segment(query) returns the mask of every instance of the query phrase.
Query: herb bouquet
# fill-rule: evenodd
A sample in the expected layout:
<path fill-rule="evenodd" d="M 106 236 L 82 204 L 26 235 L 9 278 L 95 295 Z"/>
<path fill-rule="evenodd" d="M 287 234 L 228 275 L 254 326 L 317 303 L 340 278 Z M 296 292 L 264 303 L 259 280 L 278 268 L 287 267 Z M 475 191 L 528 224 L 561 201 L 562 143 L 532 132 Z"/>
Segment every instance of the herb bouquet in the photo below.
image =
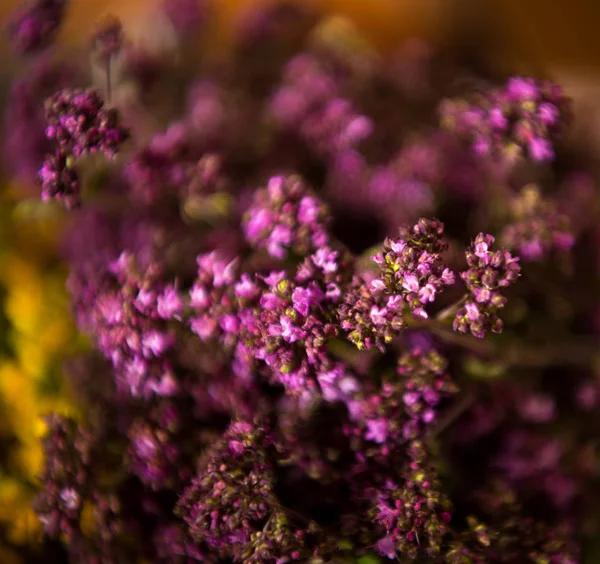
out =
<path fill-rule="evenodd" d="M 6 121 L 6 152 L 15 175 L 37 182 L 43 200 L 63 214 L 67 232 L 63 247 L 73 314 L 96 351 L 71 359 L 64 371 L 87 415 L 81 420 L 51 414 L 44 443 L 45 463 L 34 507 L 49 537 L 60 539 L 73 563 L 206 563 L 373 562 L 574 564 L 589 556 L 589 539 L 595 534 L 599 419 L 598 197 L 593 159 L 584 142 L 569 135 L 570 105 L 562 89 L 545 78 L 480 76 L 449 53 L 435 53 L 415 40 L 386 58 L 299 6 L 280 4 L 263 7 L 241 22 L 233 50 L 216 54 L 203 42 L 212 7 L 189 0 L 169 0 L 159 15 L 162 43 L 131 42 L 116 18 L 100 22 L 85 58 L 50 47 L 68 6 L 64 0 L 35 0 L 13 17 L 7 29 L 16 52 L 26 58 L 26 70 L 13 84 Z"/>

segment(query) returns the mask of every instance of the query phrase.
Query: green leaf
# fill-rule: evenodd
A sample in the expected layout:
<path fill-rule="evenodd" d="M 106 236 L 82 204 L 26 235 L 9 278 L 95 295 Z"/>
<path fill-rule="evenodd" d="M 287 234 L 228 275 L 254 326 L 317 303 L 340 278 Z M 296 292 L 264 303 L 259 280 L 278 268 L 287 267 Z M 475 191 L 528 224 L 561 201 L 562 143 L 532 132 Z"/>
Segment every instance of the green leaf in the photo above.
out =
<path fill-rule="evenodd" d="M 374 555 L 365 555 L 360 557 L 356 560 L 357 564 L 380 564 L 381 560 L 378 556 Z"/>
<path fill-rule="evenodd" d="M 467 375 L 474 379 L 483 380 L 488 380 L 497 379 L 503 376 L 506 371 L 506 365 L 500 362 L 488 361 L 473 357 L 468 357 L 464 362 L 463 367 Z"/>
<path fill-rule="evenodd" d="M 13 211 L 13 216 L 15 220 L 28 221 L 34 220 L 38 221 L 55 220 L 59 218 L 63 212 L 63 207 L 55 202 L 45 202 L 39 199 L 35 199 L 24 199 L 16 204 Z"/>

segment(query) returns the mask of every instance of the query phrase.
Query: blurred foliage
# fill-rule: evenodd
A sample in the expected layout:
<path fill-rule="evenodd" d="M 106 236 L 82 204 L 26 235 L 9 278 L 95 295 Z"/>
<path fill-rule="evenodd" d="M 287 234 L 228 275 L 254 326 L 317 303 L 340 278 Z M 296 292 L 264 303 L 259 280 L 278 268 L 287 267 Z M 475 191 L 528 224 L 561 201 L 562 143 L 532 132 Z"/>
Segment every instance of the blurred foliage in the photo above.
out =
<path fill-rule="evenodd" d="M 0 525 L 5 546 L 0 540 L 0 563 L 5 564 L 20 563 L 15 548 L 40 541 L 41 527 L 30 506 L 42 460 L 40 439 L 45 429 L 44 416 L 51 411 L 77 415 L 68 387 L 61 374 L 61 365 L 65 357 L 84 345 L 82 338 L 78 337 L 68 311 L 68 298 L 65 288 L 66 272 L 57 255 L 57 240 L 60 230 L 60 218 L 49 215 L 22 214 L 15 206 L 11 194 L 16 191 L 9 188 L 1 190 L 5 198 L 0 203 Z"/>

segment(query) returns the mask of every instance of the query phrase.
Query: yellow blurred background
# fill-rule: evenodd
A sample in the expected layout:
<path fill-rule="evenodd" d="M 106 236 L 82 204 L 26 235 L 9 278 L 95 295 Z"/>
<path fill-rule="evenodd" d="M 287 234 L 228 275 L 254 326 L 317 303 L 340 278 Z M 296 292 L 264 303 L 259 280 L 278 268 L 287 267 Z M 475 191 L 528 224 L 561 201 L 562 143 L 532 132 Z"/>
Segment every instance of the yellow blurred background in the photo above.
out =
<path fill-rule="evenodd" d="M 68 298 L 64 287 L 66 272 L 64 267 L 58 260 L 56 249 L 60 227 L 57 219 L 21 218 L 10 200 L 3 199 L 0 203 L 0 293 L 2 306 L 0 334 L 0 441 L 8 452 L 3 452 L 0 464 L 0 523 L 5 529 L 5 540 L 14 545 L 29 544 L 40 536 L 41 528 L 30 506 L 31 499 L 42 462 L 41 438 L 45 428 L 43 417 L 50 412 L 75 414 L 75 409 L 70 400 L 70 393 L 61 374 L 61 362 L 81 344 L 69 314 Z M 0 563 L 12 563 L 10 553 L 0 539 Z M 4 186 L 1 194 L 6 195 L 8 186 Z"/>

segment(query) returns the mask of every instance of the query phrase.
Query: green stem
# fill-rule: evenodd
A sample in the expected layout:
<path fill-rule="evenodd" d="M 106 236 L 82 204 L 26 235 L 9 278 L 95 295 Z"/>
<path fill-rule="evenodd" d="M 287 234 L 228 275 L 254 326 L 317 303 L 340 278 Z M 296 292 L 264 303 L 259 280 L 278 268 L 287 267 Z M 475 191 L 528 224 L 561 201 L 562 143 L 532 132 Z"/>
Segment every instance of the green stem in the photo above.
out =
<path fill-rule="evenodd" d="M 476 397 L 475 393 L 470 392 L 465 395 L 450 409 L 445 413 L 443 418 L 438 423 L 431 435 L 432 438 L 438 436 L 463 414 L 466 411 L 472 406 L 475 401 Z"/>
<path fill-rule="evenodd" d="M 575 366 L 589 365 L 599 353 L 597 342 L 582 337 L 576 340 L 560 342 L 554 342 L 542 345 L 524 345 L 521 340 L 503 341 L 478 339 L 470 335 L 461 335 L 442 325 L 435 319 L 419 320 L 411 319 L 408 326 L 426 329 L 445 343 L 460 347 L 480 356 L 498 358 L 504 365 L 534 368 L 560 364 Z"/>
<path fill-rule="evenodd" d="M 107 104 L 110 104 L 111 100 L 111 92 L 112 88 L 111 79 L 111 56 L 109 56 L 106 63 L 106 100 Z"/>
<path fill-rule="evenodd" d="M 435 316 L 435 320 L 440 322 L 450 318 L 454 316 L 458 310 L 462 307 L 467 300 L 467 295 L 465 294 L 461 299 L 442 310 Z"/>

